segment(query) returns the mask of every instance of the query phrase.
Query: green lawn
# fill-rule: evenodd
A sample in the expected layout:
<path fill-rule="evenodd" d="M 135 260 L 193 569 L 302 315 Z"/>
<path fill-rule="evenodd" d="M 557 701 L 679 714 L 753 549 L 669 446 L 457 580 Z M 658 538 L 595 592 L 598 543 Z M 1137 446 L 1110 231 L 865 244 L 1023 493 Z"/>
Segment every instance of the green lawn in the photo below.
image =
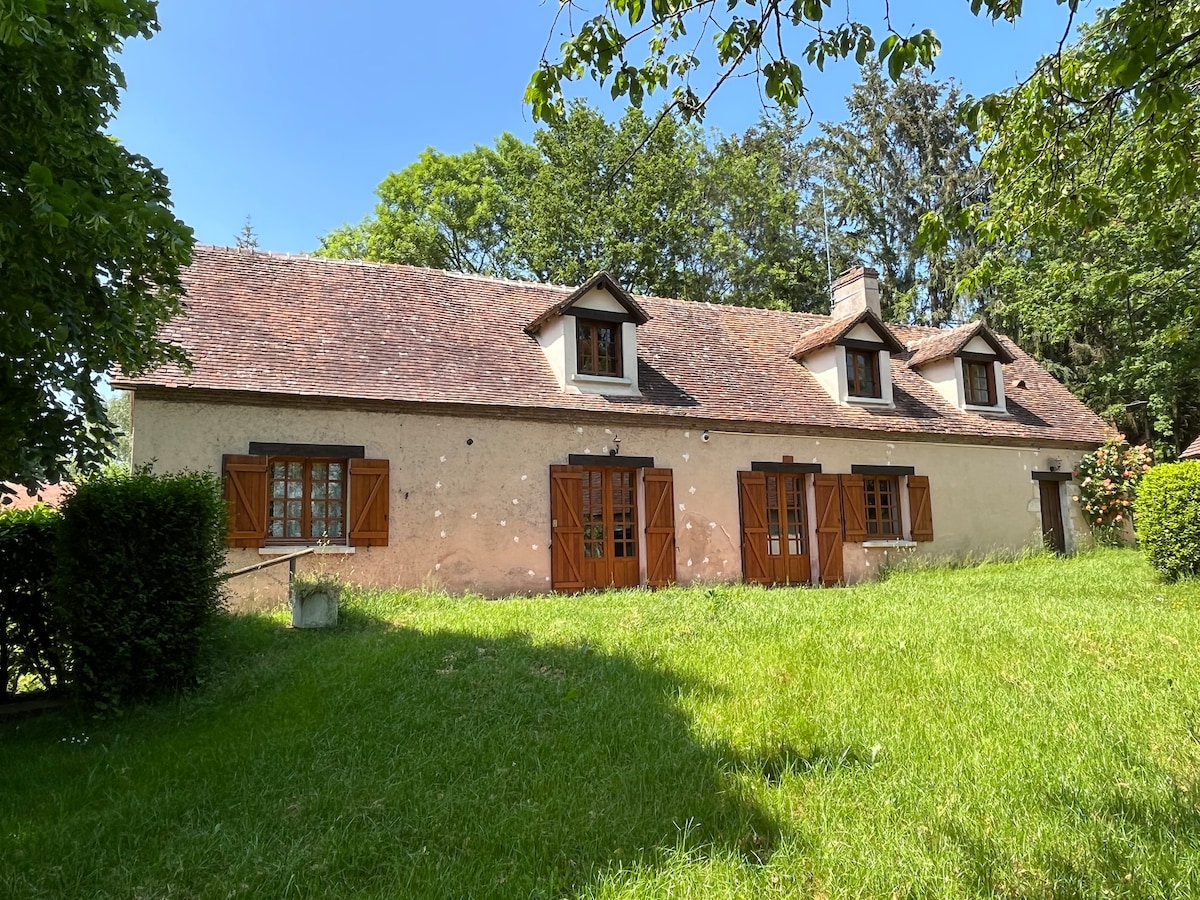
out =
<path fill-rule="evenodd" d="M 1037 897 L 1200 897 L 1200 584 L 1160 586 L 1137 555 L 1127 551 L 898 574 L 879 584 L 839 590 L 686 589 L 491 602 L 414 593 L 356 597 L 336 631 L 293 632 L 282 615 L 230 617 L 226 650 L 205 685 L 186 699 L 97 723 L 53 715 L 0 724 L 0 895 L 7 897 Z"/>

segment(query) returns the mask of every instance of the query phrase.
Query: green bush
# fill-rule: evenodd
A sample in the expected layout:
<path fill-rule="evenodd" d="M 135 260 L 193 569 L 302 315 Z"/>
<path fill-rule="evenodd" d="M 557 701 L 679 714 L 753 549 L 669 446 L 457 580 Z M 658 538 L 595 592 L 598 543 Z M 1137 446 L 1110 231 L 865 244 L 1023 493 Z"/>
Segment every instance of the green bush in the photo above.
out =
<path fill-rule="evenodd" d="M 153 474 L 145 469 L 132 474 L 110 474 L 82 483 L 64 505 L 59 545 L 58 590 L 66 614 L 74 659 L 73 676 L 80 698 L 93 707 L 104 708 L 177 690 L 195 682 L 205 638 L 224 600 L 220 569 L 224 561 L 226 510 L 217 477 L 209 473 Z"/>
<path fill-rule="evenodd" d="M 1139 539 L 1153 568 L 1169 580 L 1200 575 L 1200 460 L 1155 466 L 1143 478 L 1135 508 Z"/>
<path fill-rule="evenodd" d="M 2 697 L 7 700 L 20 691 L 48 690 L 64 685 L 68 645 L 62 617 L 53 597 L 53 579 L 55 568 L 55 545 L 60 519 L 59 512 L 38 504 L 28 510 L 6 510 L 0 513 L 0 672 L 3 678 Z"/>

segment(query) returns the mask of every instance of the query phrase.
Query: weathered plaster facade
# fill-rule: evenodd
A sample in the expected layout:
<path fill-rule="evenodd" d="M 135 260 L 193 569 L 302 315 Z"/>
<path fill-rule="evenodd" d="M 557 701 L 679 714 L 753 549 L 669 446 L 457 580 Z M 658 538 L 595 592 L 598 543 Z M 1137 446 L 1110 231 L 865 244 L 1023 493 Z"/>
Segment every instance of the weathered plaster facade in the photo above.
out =
<path fill-rule="evenodd" d="M 618 436 L 621 456 L 653 457 L 656 465 L 674 470 L 677 580 L 736 581 L 741 575 L 737 473 L 757 461 L 776 461 L 790 455 L 799 463 L 820 463 L 825 472 L 850 472 L 852 464 L 910 466 L 930 479 L 935 538 L 929 543 L 879 542 L 875 545 L 847 544 L 844 551 L 846 581 L 857 581 L 907 556 L 937 559 L 1015 552 L 1041 544 L 1040 512 L 1035 470 L 1046 470 L 1048 456 L 1061 458 L 1064 471 L 1071 471 L 1084 450 L 1040 447 L 1017 448 L 979 443 L 732 431 L 727 426 L 675 417 L 653 425 L 618 416 L 432 414 L 394 409 L 338 406 L 328 401 L 212 402 L 191 394 L 143 390 L 135 398 L 134 462 L 166 471 L 186 468 L 219 471 L 223 453 L 245 453 L 251 441 L 364 445 L 367 456 L 391 460 L 390 539 L 387 547 L 342 548 L 300 560 L 300 570 L 323 569 L 371 586 L 422 585 L 493 596 L 550 589 L 550 507 L 548 465 L 567 462 L 568 454 L 609 454 Z M 237 579 L 233 589 L 245 598 L 282 599 L 286 565 Z M 1083 541 L 1087 531 L 1067 484 L 1062 491 L 1069 543 Z M 229 568 L 238 568 L 288 548 L 230 550 Z"/>

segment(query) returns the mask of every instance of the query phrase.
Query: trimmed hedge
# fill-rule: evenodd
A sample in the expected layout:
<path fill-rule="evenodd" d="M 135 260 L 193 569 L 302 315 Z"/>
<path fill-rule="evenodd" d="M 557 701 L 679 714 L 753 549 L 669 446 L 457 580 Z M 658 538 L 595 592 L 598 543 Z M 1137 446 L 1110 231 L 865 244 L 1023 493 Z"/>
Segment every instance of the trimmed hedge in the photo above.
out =
<path fill-rule="evenodd" d="M 147 699 L 191 685 L 195 681 L 206 635 L 223 603 L 222 569 L 227 512 L 217 477 L 209 472 L 154 475 L 145 470 L 130 474 L 111 474 L 82 483 L 63 506 L 59 545 L 58 588 L 71 639 L 75 688 L 84 702 L 99 709 L 134 700 Z"/>
<path fill-rule="evenodd" d="M 4 678 L 0 699 L 12 699 L 18 691 L 49 690 L 65 685 L 68 643 L 63 620 L 52 593 L 56 561 L 55 546 L 60 518 L 58 511 L 39 505 L 26 510 L 5 510 L 0 513 L 0 674 Z"/>
<path fill-rule="evenodd" d="M 1169 580 L 1200 575 L 1200 460 L 1155 466 L 1145 475 L 1141 483 L 1135 509 L 1138 536 L 1152 567 Z"/>

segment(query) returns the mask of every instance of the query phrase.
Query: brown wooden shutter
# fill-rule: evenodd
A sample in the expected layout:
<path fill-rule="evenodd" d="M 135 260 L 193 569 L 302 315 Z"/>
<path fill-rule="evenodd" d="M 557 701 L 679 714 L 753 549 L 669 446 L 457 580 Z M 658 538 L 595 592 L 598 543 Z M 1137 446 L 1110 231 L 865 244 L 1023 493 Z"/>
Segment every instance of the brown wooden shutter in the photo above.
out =
<path fill-rule="evenodd" d="M 865 513 L 865 493 L 864 476 L 855 474 L 844 474 L 839 476 L 843 517 L 843 535 L 846 543 L 861 543 L 867 540 Z"/>
<path fill-rule="evenodd" d="M 551 517 L 551 585 L 554 590 L 582 590 L 585 585 L 583 577 L 582 466 L 551 465 L 550 469 Z"/>
<path fill-rule="evenodd" d="M 267 527 L 267 460 L 266 456 L 226 454 L 222 458 L 225 498 L 228 510 L 228 523 L 227 544 L 232 547 L 254 548 L 264 546 Z"/>
<path fill-rule="evenodd" d="M 387 546 L 389 538 L 390 477 L 390 461 L 385 459 L 353 459 L 349 459 L 348 519 L 349 523 L 348 533 L 350 546 Z"/>
<path fill-rule="evenodd" d="M 842 506 L 840 496 L 839 476 L 831 474 L 815 474 L 814 479 L 814 490 L 817 515 L 817 546 L 821 580 L 825 585 L 836 585 L 844 579 Z"/>
<path fill-rule="evenodd" d="M 647 583 L 649 587 L 663 587 L 676 581 L 676 540 L 672 470 L 664 468 L 646 468 L 644 474 L 646 521 Z"/>
<path fill-rule="evenodd" d="M 912 540 L 920 542 L 932 541 L 934 537 L 933 532 L 929 480 L 928 476 L 910 475 L 908 479 L 908 485 L 909 507 L 911 519 Z"/>
<path fill-rule="evenodd" d="M 767 561 L 768 541 L 766 483 L 766 473 L 753 471 L 738 471 L 743 579 L 746 583 L 759 584 L 772 584 Z"/>

